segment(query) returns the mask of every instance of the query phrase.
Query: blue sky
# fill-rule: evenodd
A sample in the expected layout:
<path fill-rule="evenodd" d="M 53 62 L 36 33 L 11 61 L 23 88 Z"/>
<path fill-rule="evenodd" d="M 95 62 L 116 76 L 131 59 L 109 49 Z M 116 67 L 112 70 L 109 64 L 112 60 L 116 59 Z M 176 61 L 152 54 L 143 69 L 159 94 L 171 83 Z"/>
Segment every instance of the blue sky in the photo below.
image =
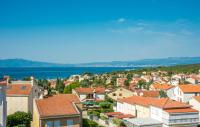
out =
<path fill-rule="evenodd" d="M 157 58 L 183 56 L 200 56 L 200 1 L 198 0 L 0 0 L 0 58 L 4 59 L 11 58 L 21 58 L 33 60 L 42 61 L 61 63 L 78 63 L 99 61 L 132 60 L 151 58 Z"/>

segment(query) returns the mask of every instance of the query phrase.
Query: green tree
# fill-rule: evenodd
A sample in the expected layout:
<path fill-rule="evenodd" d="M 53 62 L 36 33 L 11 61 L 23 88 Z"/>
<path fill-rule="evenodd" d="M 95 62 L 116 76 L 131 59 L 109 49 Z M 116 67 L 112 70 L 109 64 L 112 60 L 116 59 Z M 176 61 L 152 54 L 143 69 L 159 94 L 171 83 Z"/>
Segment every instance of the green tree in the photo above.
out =
<path fill-rule="evenodd" d="M 30 127 L 30 123 L 32 119 L 32 116 L 30 112 L 29 113 L 21 112 L 17 111 L 19 112 L 16 112 L 13 114 L 7 116 L 7 127 L 16 127 L 14 126 L 19 127 Z"/>
<path fill-rule="evenodd" d="M 78 87 L 80 87 L 80 83 L 79 82 L 75 82 L 73 83 L 72 83 L 64 88 L 64 92 L 63 93 L 67 94 L 72 93 L 72 89 L 74 89 Z"/>
<path fill-rule="evenodd" d="M 87 79 L 84 79 L 84 80 L 80 82 L 80 86 L 83 87 L 88 87 L 92 85 L 92 82 Z"/>
<path fill-rule="evenodd" d="M 124 83 L 124 85 L 128 87 L 130 83 L 129 80 L 125 80 Z"/>
<path fill-rule="evenodd" d="M 50 86 L 50 82 L 49 84 L 48 80 L 44 79 L 40 79 L 37 81 L 38 85 L 39 86 L 48 91 L 48 95 L 53 95 L 54 94 L 53 90 Z"/>
<path fill-rule="evenodd" d="M 27 81 L 31 81 L 31 77 L 24 77 L 23 80 Z"/>
<path fill-rule="evenodd" d="M 59 78 L 57 78 L 56 83 L 56 89 L 59 93 L 63 93 L 65 85 L 64 87 L 64 85 L 63 81 Z"/>
<path fill-rule="evenodd" d="M 115 85 L 114 86 L 116 85 L 116 81 L 118 77 L 114 75 L 111 77 L 111 85 Z"/>
<path fill-rule="evenodd" d="M 167 98 L 167 95 L 165 91 L 161 90 L 160 92 L 159 90 L 160 97 L 163 98 Z"/>
<path fill-rule="evenodd" d="M 138 81 L 137 86 L 138 90 L 139 89 L 145 88 L 146 84 L 147 83 L 143 80 L 139 80 L 141 81 Z"/>
<path fill-rule="evenodd" d="M 83 119 L 83 127 L 100 127 L 97 123 L 91 120 L 87 119 Z"/>

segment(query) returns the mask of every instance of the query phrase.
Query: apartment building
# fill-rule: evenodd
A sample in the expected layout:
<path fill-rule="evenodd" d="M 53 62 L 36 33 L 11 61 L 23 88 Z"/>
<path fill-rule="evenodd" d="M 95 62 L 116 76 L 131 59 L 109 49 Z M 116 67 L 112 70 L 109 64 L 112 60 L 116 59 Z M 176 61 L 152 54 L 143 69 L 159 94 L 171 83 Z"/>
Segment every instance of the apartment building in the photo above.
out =
<path fill-rule="evenodd" d="M 174 88 L 174 93 L 173 91 L 174 95 L 171 97 L 169 97 L 177 101 L 184 102 L 189 102 L 189 100 L 190 100 L 195 96 L 199 96 L 200 94 L 200 86 L 198 85 L 188 84 L 184 84 L 186 85 L 179 85 Z"/>
<path fill-rule="evenodd" d="M 190 107 L 192 107 L 192 106 L 185 103 L 177 102 L 179 101 L 174 101 L 168 98 L 159 98 L 161 99 L 146 97 L 135 96 L 131 97 L 122 99 L 117 102 L 117 112 L 128 113 L 133 115 L 137 117 L 138 118 L 150 118 L 154 120 L 162 122 L 163 127 L 181 126 L 182 127 L 195 127 L 198 125 L 199 119 L 199 112 L 196 110 Z"/>
<path fill-rule="evenodd" d="M 31 81 L 12 81 L 9 85 L 8 83 L 6 92 L 7 106 L 7 115 L 13 114 L 14 113 L 18 111 L 29 112 L 29 110 L 32 114 L 33 110 L 33 100 L 34 98 L 38 98 L 42 96 L 41 92 L 39 88 L 35 83 L 33 77 Z"/>
<path fill-rule="evenodd" d="M 80 102 L 77 96 L 72 94 L 59 94 L 61 95 L 57 95 L 50 97 L 42 99 L 35 100 L 34 107 L 33 116 L 32 127 L 81 127 L 82 125 L 82 117 L 81 112 L 78 106 L 76 105 Z"/>

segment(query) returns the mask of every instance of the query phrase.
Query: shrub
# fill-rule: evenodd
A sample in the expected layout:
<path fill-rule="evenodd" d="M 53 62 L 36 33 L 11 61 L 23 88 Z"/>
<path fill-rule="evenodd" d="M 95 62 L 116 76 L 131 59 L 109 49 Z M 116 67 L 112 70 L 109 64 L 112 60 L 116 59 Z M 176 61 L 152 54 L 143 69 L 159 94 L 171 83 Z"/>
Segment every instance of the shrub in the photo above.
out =
<path fill-rule="evenodd" d="M 87 119 L 83 119 L 83 127 L 99 127 L 99 125 L 95 122 L 91 120 Z"/>
<path fill-rule="evenodd" d="M 30 123 L 32 119 L 32 117 L 31 113 L 19 112 L 17 112 L 13 114 L 7 116 L 7 127 L 30 127 Z"/>

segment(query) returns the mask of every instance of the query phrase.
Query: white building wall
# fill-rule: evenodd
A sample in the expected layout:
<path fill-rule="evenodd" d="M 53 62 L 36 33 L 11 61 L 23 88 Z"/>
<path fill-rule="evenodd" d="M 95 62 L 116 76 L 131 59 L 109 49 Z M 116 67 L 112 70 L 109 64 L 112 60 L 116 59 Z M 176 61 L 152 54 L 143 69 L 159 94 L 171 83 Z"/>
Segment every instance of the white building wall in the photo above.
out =
<path fill-rule="evenodd" d="M 186 81 L 192 84 L 196 84 L 196 80 L 192 78 L 187 78 Z"/>
<path fill-rule="evenodd" d="M 96 94 L 96 99 L 105 100 L 105 95 L 103 94 Z"/>
<path fill-rule="evenodd" d="M 172 88 L 168 90 L 167 89 L 166 93 L 169 98 L 173 100 L 176 100 L 175 96 L 174 91 L 175 88 Z"/>
<path fill-rule="evenodd" d="M 150 111 L 149 107 L 147 107 L 140 105 L 136 105 L 136 110 L 137 112 L 135 116 L 139 118 L 149 118 L 150 116 Z"/>
<path fill-rule="evenodd" d="M 183 92 L 181 90 L 177 85 L 174 89 L 174 100 L 179 101 L 180 101 L 184 100 L 183 96 Z"/>
<path fill-rule="evenodd" d="M 86 100 L 87 95 L 85 94 L 80 94 L 79 97 L 80 101 L 84 100 L 85 98 Z"/>
<path fill-rule="evenodd" d="M 7 109 L 6 94 L 6 86 L 0 86 L 0 127 L 6 127 L 6 118 L 7 114 L 6 111 L 7 113 Z"/>
<path fill-rule="evenodd" d="M 189 102 L 189 104 L 193 106 L 193 108 L 199 111 L 200 111 L 200 104 L 197 100 L 193 98 L 193 100 L 192 98 Z M 199 123 L 200 121 L 200 112 L 199 114 Z"/>
<path fill-rule="evenodd" d="M 136 115 L 135 112 L 135 105 L 132 105 L 130 104 L 117 102 L 117 107 L 116 111 L 119 112 L 121 112 L 125 114 L 130 114 L 135 116 Z"/>
<path fill-rule="evenodd" d="M 184 93 L 183 97 L 183 99 L 184 97 L 183 102 L 189 102 L 189 100 L 191 100 L 195 95 L 195 93 Z M 199 94 L 198 93 L 198 95 L 199 95 Z"/>
<path fill-rule="evenodd" d="M 174 88 L 174 99 L 173 97 L 169 97 L 172 99 L 180 102 L 189 102 L 189 100 L 190 100 L 195 96 L 199 96 L 200 94 L 200 93 L 183 93 L 179 87 L 178 86 Z"/>
<path fill-rule="evenodd" d="M 155 106 L 150 106 L 150 117 L 154 119 L 162 122 L 163 121 L 162 116 L 163 118 L 163 110 L 161 108 L 153 107 Z"/>
<path fill-rule="evenodd" d="M 199 120 L 199 113 L 182 113 L 170 114 L 164 111 L 163 112 L 163 124 L 166 126 L 172 126 L 172 125 L 174 126 L 187 125 L 187 127 L 195 127 L 197 124 Z"/>
<path fill-rule="evenodd" d="M 18 111 L 28 112 L 29 110 L 28 104 L 29 100 L 28 99 L 28 95 L 27 97 L 23 97 L 19 96 L 21 97 L 13 96 L 8 96 L 6 97 L 7 101 L 7 115 L 9 115 L 14 113 Z"/>

